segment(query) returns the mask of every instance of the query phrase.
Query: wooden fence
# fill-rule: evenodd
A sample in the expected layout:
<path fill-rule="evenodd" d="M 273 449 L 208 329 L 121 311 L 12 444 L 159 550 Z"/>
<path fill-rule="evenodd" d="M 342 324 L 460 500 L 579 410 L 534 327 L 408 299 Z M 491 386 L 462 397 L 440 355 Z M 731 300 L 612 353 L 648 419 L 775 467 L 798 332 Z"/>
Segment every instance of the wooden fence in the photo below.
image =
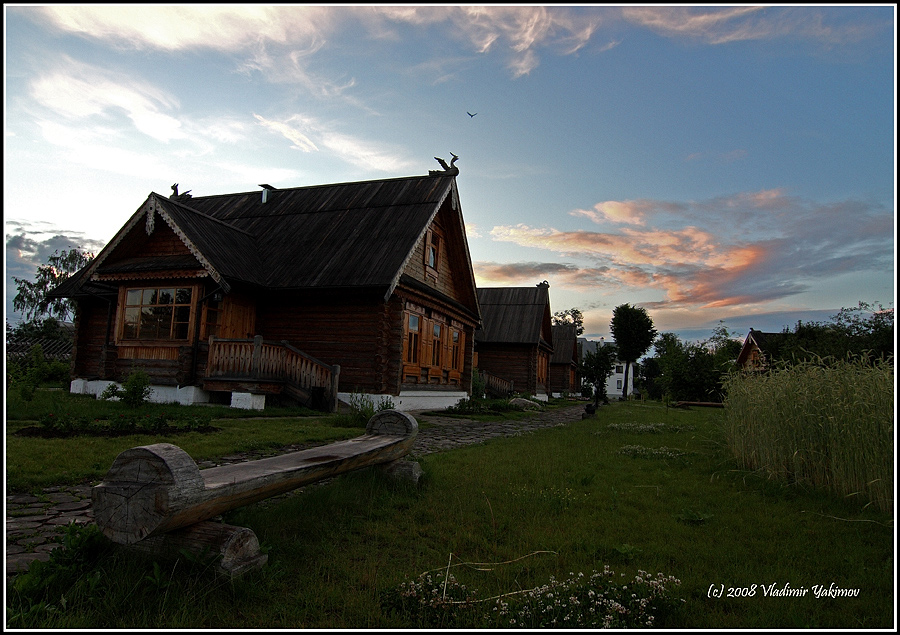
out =
<path fill-rule="evenodd" d="M 6 350 L 7 362 L 29 364 L 32 348 L 36 345 L 40 345 L 45 360 L 70 362 L 73 345 L 72 340 L 60 340 L 36 338 L 12 339 L 7 341 Z"/>

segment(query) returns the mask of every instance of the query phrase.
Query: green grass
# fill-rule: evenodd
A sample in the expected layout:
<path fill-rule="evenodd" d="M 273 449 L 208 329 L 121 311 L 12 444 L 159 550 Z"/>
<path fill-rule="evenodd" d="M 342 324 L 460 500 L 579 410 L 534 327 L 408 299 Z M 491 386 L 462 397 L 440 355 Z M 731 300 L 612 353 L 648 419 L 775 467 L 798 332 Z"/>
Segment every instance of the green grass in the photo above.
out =
<path fill-rule="evenodd" d="M 382 611 L 383 594 L 427 571 L 450 570 L 458 580 L 484 597 L 524 589 L 609 566 L 628 581 L 638 570 L 675 576 L 682 581 L 674 593 L 686 603 L 656 627 L 702 629 L 891 628 L 893 624 L 893 516 L 795 483 L 791 486 L 739 468 L 726 451 L 722 410 L 677 411 L 649 404 L 618 403 L 599 409 L 597 418 L 418 458 L 426 472 L 419 489 L 389 481 L 376 469 L 364 469 L 282 499 L 255 504 L 227 514 L 225 521 L 253 529 L 270 558 L 264 569 L 232 582 L 212 577 L 188 562 L 158 564 L 121 549 L 101 557 L 65 591 L 65 606 L 54 596 L 15 626 L 30 628 L 323 628 L 415 628 L 413 616 Z M 836 586 L 860 590 L 854 598 L 764 597 L 762 586 Z M 754 597 L 709 598 L 709 589 L 720 587 L 756 588 Z M 648 452 L 622 453 L 622 447 L 646 448 Z"/>
<path fill-rule="evenodd" d="M 13 399 L 8 403 L 6 436 L 7 490 L 13 492 L 28 492 L 54 485 L 68 485 L 101 480 L 121 451 L 137 446 L 163 442 L 178 445 L 197 461 L 209 460 L 241 452 L 265 453 L 289 445 L 308 443 L 325 443 L 354 437 L 364 433 L 364 428 L 353 424 L 348 416 L 324 414 L 297 408 L 266 409 L 264 418 L 259 412 L 238 410 L 226 407 L 182 406 L 175 404 L 146 404 L 137 410 L 128 408 L 121 403 L 100 401 L 88 396 L 59 392 L 39 391 L 31 402 L 17 402 Z M 51 413 L 67 413 L 77 416 L 104 419 L 113 418 L 121 414 L 195 413 L 214 417 L 210 424 L 219 430 L 213 433 L 189 432 L 171 435 L 139 434 L 109 437 L 81 435 L 70 438 L 21 437 L 14 434 L 18 429 L 37 425 L 38 417 Z"/>

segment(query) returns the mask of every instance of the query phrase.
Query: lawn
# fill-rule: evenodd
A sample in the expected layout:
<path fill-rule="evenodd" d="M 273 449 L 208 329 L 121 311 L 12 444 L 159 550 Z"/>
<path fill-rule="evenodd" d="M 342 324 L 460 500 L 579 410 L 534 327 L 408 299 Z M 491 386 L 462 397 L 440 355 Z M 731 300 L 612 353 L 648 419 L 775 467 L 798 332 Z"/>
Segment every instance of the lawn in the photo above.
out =
<path fill-rule="evenodd" d="M 365 469 L 277 500 L 255 504 L 227 514 L 224 521 L 253 529 L 270 558 L 264 569 L 233 581 L 216 578 L 195 561 L 155 562 L 121 549 L 99 549 L 69 571 L 74 578 L 44 594 L 24 583 L 8 588 L 10 626 L 30 628 L 308 628 L 413 628 L 440 625 L 474 628 L 501 625 L 493 601 L 445 607 L 436 614 L 397 604 L 397 589 L 425 572 L 454 574 L 450 592 L 464 586 L 481 599 L 542 587 L 550 582 L 610 568 L 626 587 L 641 571 L 678 578 L 669 591 L 679 608 L 661 615 L 656 627 L 704 629 L 893 628 L 893 515 L 862 507 L 858 502 L 775 481 L 742 469 L 726 452 L 722 410 L 672 410 L 656 404 L 620 403 L 601 408 L 594 419 L 418 458 L 426 474 L 418 488 L 390 482 L 378 470 Z M 237 435 L 222 446 L 259 443 L 260 420 L 246 420 L 246 435 Z M 8 438 L 8 469 L 34 440 L 11 446 Z M 62 448 L 82 447 L 78 440 L 62 440 Z M 835 588 L 851 591 L 833 598 Z"/>

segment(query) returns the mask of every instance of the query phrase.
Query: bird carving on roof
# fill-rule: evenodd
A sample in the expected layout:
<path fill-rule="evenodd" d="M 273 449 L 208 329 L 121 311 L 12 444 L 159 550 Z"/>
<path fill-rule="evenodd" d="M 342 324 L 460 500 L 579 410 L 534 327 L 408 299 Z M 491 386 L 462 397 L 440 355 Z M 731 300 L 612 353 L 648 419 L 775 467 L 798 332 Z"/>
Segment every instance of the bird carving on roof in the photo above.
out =
<path fill-rule="evenodd" d="M 459 173 L 459 168 L 455 167 L 455 163 L 460 157 L 451 152 L 450 155 L 453 157 L 449 165 L 445 160 L 439 157 L 434 157 L 444 170 L 441 171 L 437 170 L 429 171 L 429 175 L 455 175 Z"/>
<path fill-rule="evenodd" d="M 179 184 L 175 183 L 171 186 L 170 186 L 173 192 L 169 198 L 173 200 L 190 199 L 191 197 L 190 192 L 193 190 L 189 190 L 181 194 L 179 194 L 178 190 Z"/>

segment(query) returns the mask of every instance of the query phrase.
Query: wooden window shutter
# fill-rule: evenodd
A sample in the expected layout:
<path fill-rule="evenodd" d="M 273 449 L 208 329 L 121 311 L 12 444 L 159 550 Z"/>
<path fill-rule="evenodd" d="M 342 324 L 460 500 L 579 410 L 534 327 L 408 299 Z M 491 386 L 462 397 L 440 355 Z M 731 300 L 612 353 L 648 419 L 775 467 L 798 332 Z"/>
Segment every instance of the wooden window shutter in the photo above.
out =
<path fill-rule="evenodd" d="M 424 255 L 424 263 L 427 267 L 429 263 L 429 259 L 432 242 L 433 235 L 433 231 L 429 228 L 426 232 L 425 244 Z"/>

